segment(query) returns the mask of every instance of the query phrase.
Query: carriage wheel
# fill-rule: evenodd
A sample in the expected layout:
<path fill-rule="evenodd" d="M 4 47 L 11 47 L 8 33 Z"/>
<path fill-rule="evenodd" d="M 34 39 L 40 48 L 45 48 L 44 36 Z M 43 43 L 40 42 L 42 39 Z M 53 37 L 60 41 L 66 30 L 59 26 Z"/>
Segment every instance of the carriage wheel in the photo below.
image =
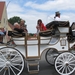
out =
<path fill-rule="evenodd" d="M 66 52 L 61 54 L 56 58 L 55 63 L 55 68 L 57 72 L 61 75 L 69 75 L 73 73 L 75 69 L 75 57 L 72 53 Z"/>
<path fill-rule="evenodd" d="M 54 65 L 54 62 L 56 58 L 58 55 L 58 51 L 56 49 L 52 48 L 50 48 L 46 53 L 45 58 L 48 63 L 52 65 Z"/>
<path fill-rule="evenodd" d="M 3 47 L 5 48 L 1 48 L 0 51 L 0 75 L 20 75 L 23 70 L 24 66 L 24 62 L 22 54 L 16 49 L 9 47 Z"/>

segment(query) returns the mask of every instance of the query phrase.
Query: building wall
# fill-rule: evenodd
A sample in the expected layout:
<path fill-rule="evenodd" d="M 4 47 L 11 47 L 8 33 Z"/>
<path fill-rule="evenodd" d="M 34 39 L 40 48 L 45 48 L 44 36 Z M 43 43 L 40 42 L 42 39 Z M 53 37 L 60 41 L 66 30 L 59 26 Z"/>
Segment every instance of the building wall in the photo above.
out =
<path fill-rule="evenodd" d="M 7 10 L 6 6 L 5 4 L 3 11 L 2 17 L 0 25 L 0 28 L 5 28 L 7 30 L 13 30 L 9 27 L 8 23 Z"/>
<path fill-rule="evenodd" d="M 8 23 L 7 12 L 6 6 L 5 4 L 3 11 L 2 18 L 1 19 L 0 28 L 4 28 L 6 31 L 7 32 L 9 30 L 13 30 L 9 27 Z M 8 40 L 8 36 L 9 37 L 7 33 L 6 36 L 3 37 L 3 41 L 5 44 Z"/>

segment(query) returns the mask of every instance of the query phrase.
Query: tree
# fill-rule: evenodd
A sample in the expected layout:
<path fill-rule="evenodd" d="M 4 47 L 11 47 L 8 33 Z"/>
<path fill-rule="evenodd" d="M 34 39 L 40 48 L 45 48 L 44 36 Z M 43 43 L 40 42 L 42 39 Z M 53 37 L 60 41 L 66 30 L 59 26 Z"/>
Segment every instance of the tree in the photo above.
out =
<path fill-rule="evenodd" d="M 16 16 L 13 17 L 9 19 L 8 18 L 8 22 L 12 24 L 12 25 L 16 22 L 20 23 L 21 19 L 20 17 Z"/>

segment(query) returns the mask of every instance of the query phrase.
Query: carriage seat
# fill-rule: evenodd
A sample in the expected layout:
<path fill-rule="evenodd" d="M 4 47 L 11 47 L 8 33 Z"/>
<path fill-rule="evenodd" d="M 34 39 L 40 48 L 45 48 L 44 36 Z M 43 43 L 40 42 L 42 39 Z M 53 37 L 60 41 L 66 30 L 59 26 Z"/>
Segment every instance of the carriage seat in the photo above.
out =
<path fill-rule="evenodd" d="M 75 38 L 75 22 L 73 22 L 70 28 L 71 29 L 70 32 L 72 31 L 72 34 Z"/>
<path fill-rule="evenodd" d="M 8 36 L 15 37 L 15 36 L 20 37 L 26 36 L 24 35 L 27 33 L 24 32 L 20 33 L 14 30 L 15 31 L 8 31 Z"/>
<path fill-rule="evenodd" d="M 72 30 L 72 33 L 74 37 L 75 35 L 75 30 Z"/>
<path fill-rule="evenodd" d="M 49 23 L 46 25 L 47 30 L 48 29 L 53 26 L 53 28 L 60 27 L 69 27 L 69 21 L 53 21 Z"/>
<path fill-rule="evenodd" d="M 48 37 L 54 34 L 55 34 L 53 30 L 45 30 L 47 31 L 43 31 L 39 32 L 39 36 L 46 37 Z"/>
<path fill-rule="evenodd" d="M 53 21 L 49 23 L 46 25 L 46 28 L 50 30 L 53 29 L 56 31 L 58 29 L 60 33 L 69 33 L 69 21 Z"/>

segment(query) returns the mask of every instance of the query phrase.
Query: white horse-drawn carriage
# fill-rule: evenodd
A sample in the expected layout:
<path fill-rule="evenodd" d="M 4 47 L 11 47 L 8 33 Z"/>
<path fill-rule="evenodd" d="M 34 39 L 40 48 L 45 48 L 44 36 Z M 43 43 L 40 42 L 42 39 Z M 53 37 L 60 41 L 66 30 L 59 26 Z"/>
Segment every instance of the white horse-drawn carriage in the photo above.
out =
<path fill-rule="evenodd" d="M 40 33 L 36 36 L 30 37 L 32 36 L 28 36 L 28 34 L 24 33 L 19 34 L 13 31 L 9 31 L 8 34 L 10 37 L 11 35 L 11 41 L 5 45 L 2 45 L 0 49 L 0 74 L 3 75 L 20 75 L 23 70 L 25 62 L 23 61 L 26 61 L 27 65 L 26 65 L 29 73 L 34 73 L 39 71 L 39 61 L 44 51 L 46 51 L 45 57 L 47 62 L 52 65 L 54 65 L 57 72 L 61 75 L 68 75 L 72 74 L 75 70 L 75 56 L 74 43 L 75 43 L 73 39 L 73 41 L 69 41 L 73 38 L 70 38 L 71 36 L 69 32 L 70 26 L 69 27 L 69 22 L 67 21 L 54 21 L 47 25 L 47 28 L 49 28 L 47 31 L 39 32 Z M 33 69 L 31 68 L 34 67 Z"/>

